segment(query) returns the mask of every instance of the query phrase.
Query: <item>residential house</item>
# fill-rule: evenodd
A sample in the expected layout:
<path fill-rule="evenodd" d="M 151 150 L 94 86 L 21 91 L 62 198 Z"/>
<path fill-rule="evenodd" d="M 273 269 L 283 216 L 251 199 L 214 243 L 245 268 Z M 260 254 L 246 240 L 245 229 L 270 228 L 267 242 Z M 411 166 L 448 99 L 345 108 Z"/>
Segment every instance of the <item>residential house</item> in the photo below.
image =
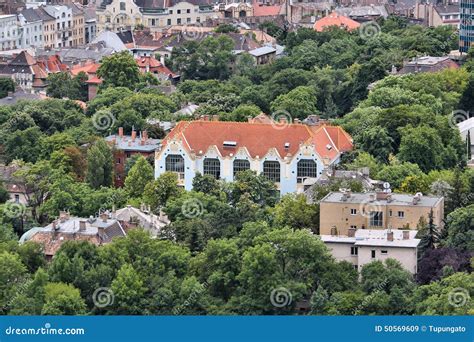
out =
<path fill-rule="evenodd" d="M 56 27 L 56 18 L 48 13 L 43 7 L 39 7 L 34 9 L 37 15 L 41 18 L 43 30 L 43 47 L 49 49 L 54 48 L 59 46 L 58 41 Z"/>
<path fill-rule="evenodd" d="M 249 54 L 254 58 L 257 65 L 269 64 L 270 63 L 274 61 L 276 57 L 276 49 L 270 46 L 265 46 L 255 49 L 249 51 Z"/>
<path fill-rule="evenodd" d="M 18 28 L 17 23 L 17 15 L 0 15 L 0 33 L 1 51 L 17 49 L 21 44 L 21 39 Z"/>
<path fill-rule="evenodd" d="M 369 6 L 354 5 L 347 7 L 339 7 L 335 9 L 335 12 L 339 14 L 350 18 L 356 21 L 361 22 L 366 22 L 371 20 L 375 20 L 379 18 L 386 18 L 390 15 L 385 4 L 379 5 L 367 5 Z"/>
<path fill-rule="evenodd" d="M 97 218 L 85 218 L 73 217 L 67 212 L 61 212 L 58 219 L 54 220 L 52 223 L 45 227 L 39 227 L 33 228 L 26 232 L 20 239 L 20 244 L 28 241 L 32 241 L 42 245 L 46 258 L 50 260 L 57 252 L 63 243 L 67 241 L 87 241 L 98 246 L 109 243 L 115 238 L 125 237 L 126 233 L 119 221 L 111 218 L 109 213 L 101 213 Z"/>
<path fill-rule="evenodd" d="M 13 163 L 7 166 L 7 165 L 0 164 L 0 184 L 4 185 L 10 196 L 10 201 L 26 205 L 28 204 L 28 193 L 24 185 L 18 178 L 14 176 L 14 173 L 22 169 L 19 165 Z"/>
<path fill-rule="evenodd" d="M 426 26 L 432 27 L 445 26 L 452 26 L 459 29 L 460 19 L 460 10 L 459 3 L 440 4 L 425 2 L 422 3 L 416 3 L 414 11 L 414 18 L 422 20 L 422 23 Z"/>
<path fill-rule="evenodd" d="M 424 72 L 437 72 L 446 69 L 458 69 L 459 65 L 455 62 L 448 56 L 437 57 L 427 56 L 415 58 L 407 62 L 404 62 L 403 67 L 396 73 L 399 74 L 419 73 Z"/>
<path fill-rule="evenodd" d="M 81 46 L 85 44 L 85 14 L 82 8 L 77 5 L 73 3 L 69 6 L 72 11 L 72 46 Z"/>
<path fill-rule="evenodd" d="M 443 227 L 444 209 L 444 197 L 438 197 L 426 196 L 419 193 L 415 195 L 383 192 L 353 193 L 349 191 L 346 190 L 338 192 L 331 192 L 320 201 L 320 233 L 323 235 L 348 235 L 349 229 L 415 229 L 422 218 L 427 222 L 431 211 L 433 214 L 433 223 L 439 227 Z"/>
<path fill-rule="evenodd" d="M 417 273 L 418 246 L 421 240 L 416 238 L 417 230 L 394 230 L 350 229 L 347 236 L 335 235 L 321 235 L 321 239 L 329 249 L 333 257 L 338 261 L 346 261 L 351 263 L 356 270 L 360 271 L 364 265 L 374 261 L 384 261 L 389 258 L 395 259 L 408 271 L 413 274 Z"/>
<path fill-rule="evenodd" d="M 55 36 L 54 47 L 73 47 L 73 17 L 72 8 L 68 6 L 64 5 L 49 5 L 42 7 L 46 12 L 55 19 L 54 36 Z"/>
<path fill-rule="evenodd" d="M 133 129 L 130 135 L 124 135 L 123 127 L 119 127 L 118 135 L 111 135 L 105 138 L 105 139 L 113 149 L 114 161 L 114 183 L 116 187 L 120 187 L 124 185 L 125 175 L 125 167 L 128 159 L 137 154 L 145 157 L 145 158 L 154 156 L 156 150 L 160 147 L 161 141 L 157 139 L 152 139 L 148 137 L 148 133 L 146 131 L 140 132 L 137 138 L 137 132 Z"/>
<path fill-rule="evenodd" d="M 141 73 L 145 73 L 149 72 L 150 73 L 157 77 L 160 81 L 164 81 L 168 80 L 175 84 L 179 81 L 180 75 L 175 74 L 169 69 L 161 62 L 151 56 L 142 56 L 144 57 L 139 57 L 135 59 Z"/>
<path fill-rule="evenodd" d="M 171 0 L 103 0 L 97 8 L 97 27 L 99 32 L 106 30 L 117 31 L 121 29 L 133 29 L 138 25 L 143 25 L 149 27 L 153 32 L 161 28 L 172 25 L 181 25 L 196 24 L 205 22 L 207 17 L 211 17 L 214 13 L 212 0 L 191 0 L 187 1 Z"/>
<path fill-rule="evenodd" d="M 85 34 L 85 43 L 87 44 L 93 41 L 97 35 L 97 22 L 96 11 L 95 7 L 88 6 L 84 6 L 83 8 L 84 12 L 84 18 L 85 24 L 84 28 Z"/>
<path fill-rule="evenodd" d="M 354 20 L 348 17 L 341 15 L 336 12 L 333 12 L 328 15 L 316 21 L 313 28 L 318 32 L 321 32 L 331 27 L 338 27 L 344 29 L 348 31 L 352 31 L 358 29 L 361 24 Z"/>
<path fill-rule="evenodd" d="M 151 237 L 156 237 L 160 233 L 161 229 L 171 223 L 166 214 L 164 214 L 162 210 L 158 210 L 160 215 L 154 215 L 149 207 L 147 208 L 142 205 L 140 209 L 134 207 L 130 205 L 125 206 L 127 207 L 112 212 L 112 218 L 118 220 L 126 232 L 137 227 L 141 228 L 150 233 Z"/>
<path fill-rule="evenodd" d="M 43 23 L 42 18 L 33 8 L 25 9 L 18 14 L 18 20 L 19 28 L 21 32 L 21 41 L 20 48 L 27 48 L 31 47 L 35 48 L 39 47 L 43 47 Z"/>
<path fill-rule="evenodd" d="M 327 125 L 315 126 L 307 126 L 300 123 L 278 123 L 230 122 L 210 121 L 208 116 L 204 120 L 179 122 L 163 141 L 162 145 L 156 154 L 155 167 L 155 177 L 159 177 L 163 172 L 170 171 L 178 174 L 179 184 L 187 190 L 192 190 L 192 181 L 197 172 L 227 181 L 233 181 L 237 172 L 250 169 L 262 174 L 274 182 L 281 194 L 303 191 L 306 184 L 319 178 L 326 169 L 339 162 L 342 153 L 352 149 L 352 139 L 341 127 Z"/>

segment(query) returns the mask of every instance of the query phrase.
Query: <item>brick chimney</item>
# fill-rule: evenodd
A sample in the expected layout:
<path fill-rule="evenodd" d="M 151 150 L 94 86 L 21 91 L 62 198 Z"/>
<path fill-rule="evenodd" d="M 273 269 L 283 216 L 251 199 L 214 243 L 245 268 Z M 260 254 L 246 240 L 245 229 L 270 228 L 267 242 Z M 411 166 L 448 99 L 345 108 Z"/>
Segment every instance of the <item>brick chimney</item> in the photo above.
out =
<path fill-rule="evenodd" d="M 122 138 L 123 136 L 123 127 L 119 127 L 118 131 L 119 133 L 119 137 Z"/>
<path fill-rule="evenodd" d="M 86 221 L 81 220 L 79 223 L 79 230 L 82 231 L 86 231 Z"/>
<path fill-rule="evenodd" d="M 100 213 L 100 218 L 103 222 L 107 222 L 108 216 L 108 214 L 106 213 L 102 213 L 101 215 Z"/>
<path fill-rule="evenodd" d="M 407 230 L 403 230 L 403 240 L 408 240 L 410 235 L 410 232 Z"/>
<path fill-rule="evenodd" d="M 131 140 L 134 142 L 136 138 L 136 133 L 135 129 L 132 129 L 131 136 Z"/>

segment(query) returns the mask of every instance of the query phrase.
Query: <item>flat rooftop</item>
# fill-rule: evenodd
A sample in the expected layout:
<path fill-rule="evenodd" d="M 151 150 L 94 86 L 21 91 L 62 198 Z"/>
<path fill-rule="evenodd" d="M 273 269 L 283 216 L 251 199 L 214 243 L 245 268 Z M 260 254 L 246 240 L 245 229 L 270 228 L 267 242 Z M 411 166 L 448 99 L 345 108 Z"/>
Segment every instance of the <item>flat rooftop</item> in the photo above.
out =
<path fill-rule="evenodd" d="M 387 236 L 388 230 L 384 229 L 383 230 L 367 229 L 357 229 L 354 237 L 331 235 L 321 235 L 321 240 L 326 243 L 343 243 L 352 244 L 356 246 L 369 246 L 390 247 L 413 248 L 417 247 L 421 240 L 416 238 L 418 230 L 407 230 L 409 235 L 407 239 L 403 239 L 403 230 L 396 230 L 392 229 L 393 235 L 393 241 L 388 241 Z"/>
<path fill-rule="evenodd" d="M 395 193 L 391 193 L 391 200 L 390 202 L 385 199 L 377 199 L 377 195 L 375 192 L 359 193 L 350 193 L 350 196 L 344 199 L 344 192 L 331 192 L 322 199 L 320 203 L 340 203 L 357 204 L 369 202 L 371 201 L 371 194 L 374 198 L 373 202 L 379 205 L 391 205 L 408 206 L 429 207 L 433 207 L 439 203 L 443 198 L 441 197 L 426 196 L 422 195 L 416 205 L 413 201 L 414 195 L 406 194 Z"/>

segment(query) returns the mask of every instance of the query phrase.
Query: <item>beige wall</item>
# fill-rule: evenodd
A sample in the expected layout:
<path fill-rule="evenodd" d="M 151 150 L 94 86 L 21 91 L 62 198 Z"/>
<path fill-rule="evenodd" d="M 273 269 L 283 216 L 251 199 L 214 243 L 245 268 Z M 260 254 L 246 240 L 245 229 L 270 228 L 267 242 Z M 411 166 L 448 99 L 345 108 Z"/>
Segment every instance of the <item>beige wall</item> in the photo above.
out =
<path fill-rule="evenodd" d="M 357 229 L 365 228 L 366 229 L 388 229 L 389 227 L 395 229 L 406 227 L 407 223 L 409 229 L 415 229 L 421 217 L 425 217 L 428 222 L 428 216 L 432 208 L 413 205 L 408 205 L 404 206 L 394 204 L 380 205 L 377 210 L 383 211 L 383 223 L 382 227 L 369 227 L 369 214 L 362 214 L 363 205 L 356 203 L 349 203 L 343 202 L 339 203 L 327 202 L 322 201 L 320 204 L 320 234 L 325 235 L 330 235 L 333 225 L 337 228 L 337 235 L 347 235 L 348 230 L 352 225 Z M 434 208 L 433 206 L 434 222 L 438 227 L 443 227 L 444 205 L 444 201 L 440 200 Z M 404 211 L 404 218 L 398 218 L 398 211 Z M 351 215 L 351 209 L 356 209 L 356 215 Z M 390 210 L 392 214 L 390 217 Z"/>
<path fill-rule="evenodd" d="M 44 47 L 47 48 L 52 48 L 56 47 L 56 40 L 57 42 L 56 34 L 56 30 L 55 25 L 56 21 L 54 20 L 50 20 L 48 21 L 44 21 L 43 24 L 43 39 Z"/>
<path fill-rule="evenodd" d="M 83 14 L 79 14 L 74 16 L 73 17 L 73 27 L 72 31 L 73 35 L 72 39 L 73 41 L 73 46 L 77 46 L 84 45 L 85 41 L 84 42 L 85 38 L 84 26 L 85 28 L 84 20 L 84 16 Z"/>
<path fill-rule="evenodd" d="M 376 260 L 383 261 L 389 258 L 398 260 L 406 270 L 413 274 L 417 273 L 417 248 L 412 248 L 368 246 L 358 246 L 358 251 L 356 256 L 351 256 L 351 249 L 354 245 L 352 243 L 326 242 L 326 246 L 330 249 L 332 256 L 339 261 L 347 261 L 358 266 L 358 271 L 361 271 L 362 266 Z M 375 258 L 372 258 L 372 250 L 375 250 Z M 388 252 L 385 254 L 380 253 L 382 250 Z"/>

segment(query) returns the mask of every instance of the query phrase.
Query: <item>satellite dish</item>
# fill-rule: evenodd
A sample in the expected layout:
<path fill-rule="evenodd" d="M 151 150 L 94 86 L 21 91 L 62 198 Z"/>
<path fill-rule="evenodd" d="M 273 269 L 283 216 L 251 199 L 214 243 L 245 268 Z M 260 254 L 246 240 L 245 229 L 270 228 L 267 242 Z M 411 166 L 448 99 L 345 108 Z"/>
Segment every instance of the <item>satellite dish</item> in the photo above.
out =
<path fill-rule="evenodd" d="M 390 185 L 389 182 L 384 182 L 383 184 L 383 188 L 386 189 L 390 189 Z"/>

